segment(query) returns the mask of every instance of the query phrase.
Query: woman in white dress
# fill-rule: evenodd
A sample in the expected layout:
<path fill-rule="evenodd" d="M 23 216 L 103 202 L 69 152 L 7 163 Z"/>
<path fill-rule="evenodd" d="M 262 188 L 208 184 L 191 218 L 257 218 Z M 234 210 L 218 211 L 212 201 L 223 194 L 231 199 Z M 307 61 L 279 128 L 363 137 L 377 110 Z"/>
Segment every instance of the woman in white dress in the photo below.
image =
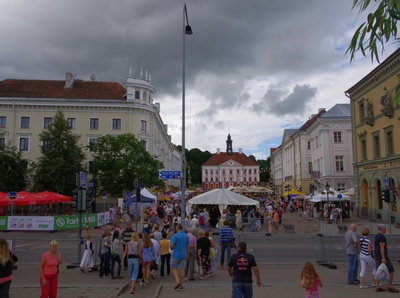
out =
<path fill-rule="evenodd" d="M 237 211 L 235 215 L 236 220 L 235 222 L 236 228 L 240 230 L 243 226 L 242 215 L 240 210 L 237 210 Z"/>
<path fill-rule="evenodd" d="M 89 272 L 92 272 L 93 262 L 93 255 L 92 234 L 88 233 L 90 234 L 87 234 L 85 244 L 85 250 L 80 264 L 80 268 L 81 272 L 85 272 L 85 268 L 89 268 Z"/>

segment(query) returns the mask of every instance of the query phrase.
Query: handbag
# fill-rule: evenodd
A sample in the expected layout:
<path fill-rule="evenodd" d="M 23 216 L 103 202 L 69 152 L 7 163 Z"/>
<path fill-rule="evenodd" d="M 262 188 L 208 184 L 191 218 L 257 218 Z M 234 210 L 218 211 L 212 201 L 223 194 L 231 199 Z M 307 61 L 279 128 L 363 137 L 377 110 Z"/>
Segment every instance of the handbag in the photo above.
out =
<path fill-rule="evenodd" d="M 230 244 L 231 248 L 235 248 L 236 250 L 237 247 L 235 243 L 235 238 L 231 238 L 231 243 Z"/>
<path fill-rule="evenodd" d="M 381 263 L 377 269 L 376 271 L 375 278 L 376 279 L 380 281 L 387 280 L 389 280 L 389 272 L 387 266 L 383 263 Z"/>

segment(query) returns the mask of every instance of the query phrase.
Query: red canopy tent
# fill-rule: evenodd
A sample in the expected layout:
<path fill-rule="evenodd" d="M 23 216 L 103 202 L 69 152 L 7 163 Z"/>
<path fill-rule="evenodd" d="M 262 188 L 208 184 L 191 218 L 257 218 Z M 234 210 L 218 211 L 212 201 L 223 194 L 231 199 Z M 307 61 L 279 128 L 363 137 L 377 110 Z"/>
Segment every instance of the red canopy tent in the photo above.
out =
<path fill-rule="evenodd" d="M 72 202 L 72 200 L 71 196 L 69 196 L 57 193 L 47 191 L 43 191 L 36 194 L 36 195 L 43 197 L 47 204 L 57 203 Z"/>

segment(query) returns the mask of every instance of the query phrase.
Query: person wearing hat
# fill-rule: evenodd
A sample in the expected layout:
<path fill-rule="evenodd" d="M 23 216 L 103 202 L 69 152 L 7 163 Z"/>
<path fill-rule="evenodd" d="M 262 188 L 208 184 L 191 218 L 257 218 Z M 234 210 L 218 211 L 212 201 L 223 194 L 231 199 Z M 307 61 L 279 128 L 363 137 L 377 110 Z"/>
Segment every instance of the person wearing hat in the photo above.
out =
<path fill-rule="evenodd" d="M 387 291 L 397 293 L 400 291 L 392 286 L 394 275 L 394 267 L 388 255 L 387 242 L 385 235 L 386 230 L 386 226 L 383 224 L 378 224 L 377 229 L 378 227 L 378 232 L 375 236 L 374 245 L 374 255 L 376 263 L 377 269 L 381 263 L 386 264 L 389 272 L 389 279 L 387 289 Z M 376 287 L 376 291 L 379 292 L 385 291 L 385 289 L 381 287 L 378 280 L 375 281 Z"/>

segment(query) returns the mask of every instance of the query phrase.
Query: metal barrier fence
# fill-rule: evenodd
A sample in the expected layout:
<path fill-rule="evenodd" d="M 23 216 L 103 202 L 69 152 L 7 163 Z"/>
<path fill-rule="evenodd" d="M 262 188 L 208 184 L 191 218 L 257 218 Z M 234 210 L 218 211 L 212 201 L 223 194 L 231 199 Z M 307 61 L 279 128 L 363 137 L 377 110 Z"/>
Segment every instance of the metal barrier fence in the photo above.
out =
<path fill-rule="evenodd" d="M 254 255 L 258 261 L 270 263 L 302 263 L 308 261 L 321 263 L 344 262 L 348 261 L 344 236 L 296 236 L 262 237 L 252 235 L 240 237 L 237 242 L 242 240 L 246 242 L 248 252 Z M 388 250 L 389 256 L 393 262 L 400 262 L 400 236 L 396 235 L 386 235 L 388 246 Z M 374 240 L 374 235 L 370 235 L 370 239 Z"/>
<path fill-rule="evenodd" d="M 348 259 L 344 240 L 344 236 L 269 236 L 238 235 L 235 242 L 246 241 L 248 253 L 255 255 L 257 261 L 271 263 L 302 263 L 307 261 L 323 263 L 342 262 L 346 262 Z M 19 264 L 39 264 L 42 254 L 49 250 L 49 246 L 50 240 L 37 238 L 16 238 L 12 240 L 12 249 L 19 259 Z M 74 239 L 58 239 L 59 247 L 59 251 L 65 264 L 79 264 L 82 256 L 78 253 L 80 245 L 82 255 L 84 250 L 84 243 L 75 237 Z M 400 235 L 386 235 L 388 246 L 389 256 L 393 262 L 400 262 Z M 93 237 L 94 263 L 98 265 L 99 261 L 98 254 L 100 241 L 100 237 Z M 374 235 L 370 235 L 370 239 L 374 239 Z M 216 238 L 214 242 L 218 243 Z M 234 249 L 231 254 L 235 253 Z"/>

